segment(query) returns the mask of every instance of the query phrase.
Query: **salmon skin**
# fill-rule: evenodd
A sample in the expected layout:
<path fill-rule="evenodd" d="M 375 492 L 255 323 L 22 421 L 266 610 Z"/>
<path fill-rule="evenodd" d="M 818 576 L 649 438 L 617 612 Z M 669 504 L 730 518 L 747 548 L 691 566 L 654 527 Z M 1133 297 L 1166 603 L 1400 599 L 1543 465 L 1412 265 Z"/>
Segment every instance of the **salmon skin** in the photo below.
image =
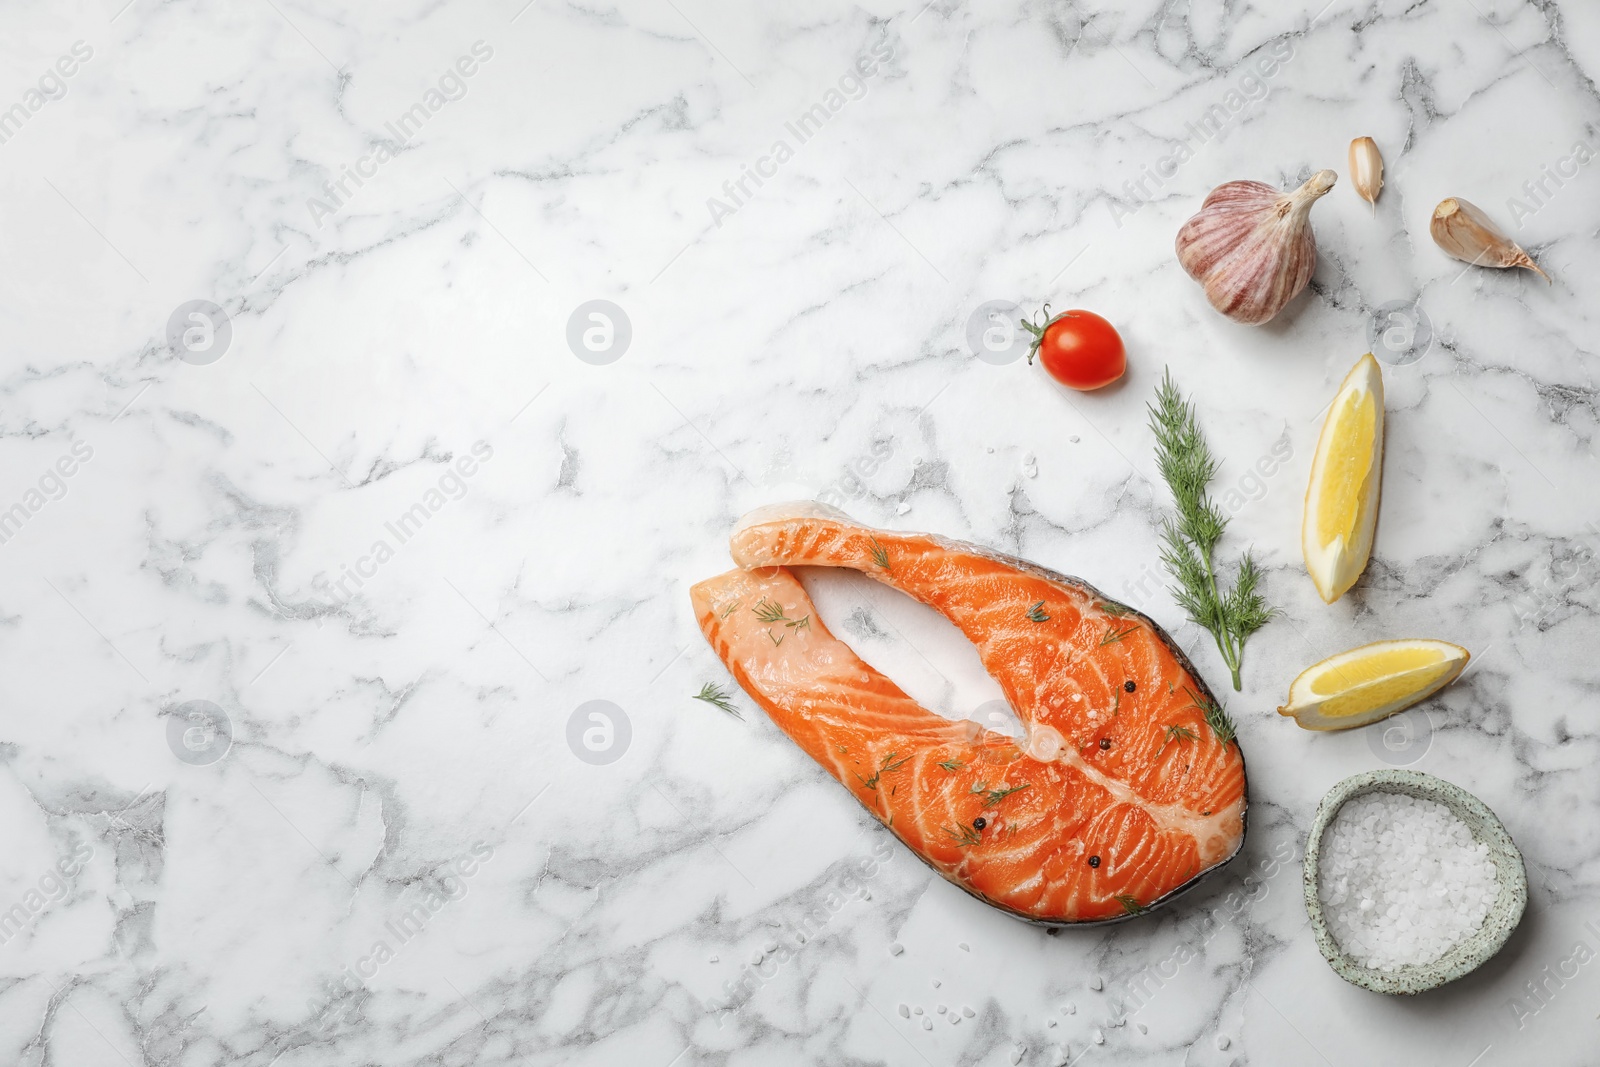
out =
<path fill-rule="evenodd" d="M 1018 917 L 1054 926 L 1119 921 L 1167 902 L 1240 852 L 1246 831 L 1245 764 L 1224 713 L 1182 652 L 1154 622 L 1076 579 L 976 546 L 927 534 L 905 534 L 864 527 L 835 509 L 808 502 L 759 509 L 741 520 L 730 541 L 737 569 L 694 585 L 690 595 L 701 630 L 733 676 L 778 726 L 936 872 L 981 900 Z M 938 610 L 970 639 L 1028 731 L 1022 740 L 929 712 L 830 633 L 791 570 L 794 565 L 853 568 Z"/>

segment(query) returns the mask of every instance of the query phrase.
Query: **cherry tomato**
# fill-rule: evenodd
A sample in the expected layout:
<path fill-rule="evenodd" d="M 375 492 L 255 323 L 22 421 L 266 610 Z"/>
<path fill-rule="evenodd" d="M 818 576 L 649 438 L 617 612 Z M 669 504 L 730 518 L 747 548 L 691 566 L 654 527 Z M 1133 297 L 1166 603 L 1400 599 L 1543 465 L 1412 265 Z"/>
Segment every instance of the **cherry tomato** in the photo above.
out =
<path fill-rule="evenodd" d="M 1040 316 L 1043 325 L 1024 319 L 1021 325 L 1035 336 L 1029 355 L 1029 363 L 1038 355 L 1046 371 L 1054 378 L 1070 388 L 1083 391 L 1099 389 L 1121 378 L 1126 370 L 1125 346 L 1115 328 L 1104 318 L 1092 312 L 1078 309 L 1049 318 L 1049 304 L 1045 306 Z"/>

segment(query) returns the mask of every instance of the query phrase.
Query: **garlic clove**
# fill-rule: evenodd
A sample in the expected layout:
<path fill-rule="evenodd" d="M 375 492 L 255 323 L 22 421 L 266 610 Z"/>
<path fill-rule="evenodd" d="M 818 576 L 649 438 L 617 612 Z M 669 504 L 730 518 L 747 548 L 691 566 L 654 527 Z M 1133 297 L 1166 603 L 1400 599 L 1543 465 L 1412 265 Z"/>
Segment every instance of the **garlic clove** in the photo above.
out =
<path fill-rule="evenodd" d="M 1372 204 L 1375 214 L 1375 203 L 1383 184 L 1383 159 L 1372 137 L 1359 137 L 1352 140 L 1349 147 L 1348 159 L 1352 185 L 1358 195 Z"/>
<path fill-rule="evenodd" d="M 1554 283 L 1525 251 L 1500 230 L 1482 210 L 1464 199 L 1453 197 L 1441 201 L 1434 211 L 1430 223 L 1430 231 L 1437 245 L 1454 258 L 1476 265 L 1498 268 L 1524 267 L 1537 273 L 1549 283 Z"/>
<path fill-rule="evenodd" d="M 1312 205 L 1332 188 L 1338 178 L 1333 170 L 1320 170 L 1292 193 L 1283 193 L 1269 184 L 1241 180 L 1220 185 L 1208 195 L 1199 212 L 1182 225 L 1175 241 L 1175 250 L 1185 271 L 1203 286 L 1211 306 L 1235 321 L 1255 325 L 1270 320 L 1307 285 L 1316 265 L 1316 248 L 1308 217 Z"/>

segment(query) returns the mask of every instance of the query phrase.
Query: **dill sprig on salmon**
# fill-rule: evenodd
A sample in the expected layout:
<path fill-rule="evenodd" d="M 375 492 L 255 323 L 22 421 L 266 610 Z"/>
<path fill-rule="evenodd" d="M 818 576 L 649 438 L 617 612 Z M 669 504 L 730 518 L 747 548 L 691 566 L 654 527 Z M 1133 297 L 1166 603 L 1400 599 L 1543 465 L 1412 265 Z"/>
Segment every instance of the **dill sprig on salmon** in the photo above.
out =
<path fill-rule="evenodd" d="M 969 790 L 970 794 L 983 796 L 986 807 L 992 807 L 996 805 L 1002 800 L 1015 793 L 1031 788 L 1030 783 L 1023 783 L 1017 786 L 992 790 L 983 782 L 978 782 Z"/>
<path fill-rule="evenodd" d="M 1164 741 L 1159 751 L 1164 751 L 1168 743 L 1175 741 L 1197 741 L 1200 737 L 1192 728 L 1178 724 L 1173 724 L 1166 728 Z"/>
<path fill-rule="evenodd" d="M 1219 742 L 1225 746 L 1236 739 L 1236 729 L 1235 725 L 1223 706 L 1210 698 L 1204 697 L 1185 685 L 1185 691 L 1189 696 L 1194 707 L 1200 710 L 1208 725 Z"/>
<path fill-rule="evenodd" d="M 962 826 L 957 829 L 946 827 L 940 828 L 961 847 L 968 847 L 981 843 L 981 834 L 973 828 L 966 826 Z"/>
<path fill-rule="evenodd" d="M 876 790 L 882 774 L 897 771 L 909 760 L 909 756 L 896 759 L 899 754 L 895 752 L 891 752 L 885 757 L 877 771 L 869 779 L 862 779 L 858 773 L 857 777 L 867 789 Z"/>
<path fill-rule="evenodd" d="M 1099 648 L 1119 642 L 1138 629 L 1136 624 L 1120 630 L 1113 624 L 1106 631 L 1099 641 Z"/>
<path fill-rule="evenodd" d="M 1162 561 L 1175 580 L 1174 598 L 1193 622 L 1211 632 L 1236 691 L 1243 689 L 1240 674 L 1244 642 L 1279 612 L 1269 606 L 1258 588 L 1261 575 L 1249 550 L 1242 555 L 1233 586 L 1224 592 L 1217 579 L 1214 554 L 1228 521 L 1210 497 L 1208 487 L 1219 466 L 1200 429 L 1192 403 L 1182 397 L 1168 369 L 1149 409 L 1149 426 L 1155 436 L 1157 465 L 1173 496 L 1177 514 L 1162 521 Z"/>
<path fill-rule="evenodd" d="M 786 615 L 783 607 L 763 597 L 752 610 L 762 622 L 770 624 L 781 622 L 788 628 L 797 629 L 804 629 L 809 627 L 810 618 L 809 614 L 799 619 L 789 619 Z"/>
<path fill-rule="evenodd" d="M 875 564 L 885 570 L 890 569 L 890 562 L 887 552 L 874 536 L 869 536 L 871 547 L 871 554 Z"/>

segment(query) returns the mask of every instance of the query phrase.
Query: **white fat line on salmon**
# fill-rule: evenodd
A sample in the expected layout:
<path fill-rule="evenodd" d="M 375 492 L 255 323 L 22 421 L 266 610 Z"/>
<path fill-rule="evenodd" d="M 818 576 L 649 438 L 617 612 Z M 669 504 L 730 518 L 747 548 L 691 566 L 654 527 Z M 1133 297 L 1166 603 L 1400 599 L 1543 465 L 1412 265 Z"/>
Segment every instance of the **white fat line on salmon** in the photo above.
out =
<path fill-rule="evenodd" d="M 715 1014 L 719 1030 L 728 1014 L 736 1014 L 800 952 L 803 946 L 819 938 L 850 899 L 869 900 L 868 885 L 895 856 L 895 845 L 889 837 L 879 837 L 866 857 L 847 862 L 835 885 L 825 885 L 825 891 L 809 904 L 802 904 L 798 912 L 788 914 L 778 925 L 779 933 L 766 936 L 763 944 L 740 969 L 737 977 L 722 982 L 724 999 L 708 1003 L 707 1009 Z"/>
<path fill-rule="evenodd" d="M 1200 861 L 1208 867 L 1227 857 L 1222 851 L 1238 838 L 1237 827 L 1242 798 L 1208 816 L 1197 815 L 1188 809 L 1175 805 L 1154 803 L 1139 796 L 1126 784 L 1105 774 L 1084 760 L 1077 750 L 1055 728 L 1042 724 L 1030 724 L 1024 750 L 1030 757 L 1044 763 L 1061 763 L 1078 771 L 1088 780 L 1102 788 L 1118 801 L 1145 811 L 1160 829 L 1189 835 L 1195 840 Z"/>

